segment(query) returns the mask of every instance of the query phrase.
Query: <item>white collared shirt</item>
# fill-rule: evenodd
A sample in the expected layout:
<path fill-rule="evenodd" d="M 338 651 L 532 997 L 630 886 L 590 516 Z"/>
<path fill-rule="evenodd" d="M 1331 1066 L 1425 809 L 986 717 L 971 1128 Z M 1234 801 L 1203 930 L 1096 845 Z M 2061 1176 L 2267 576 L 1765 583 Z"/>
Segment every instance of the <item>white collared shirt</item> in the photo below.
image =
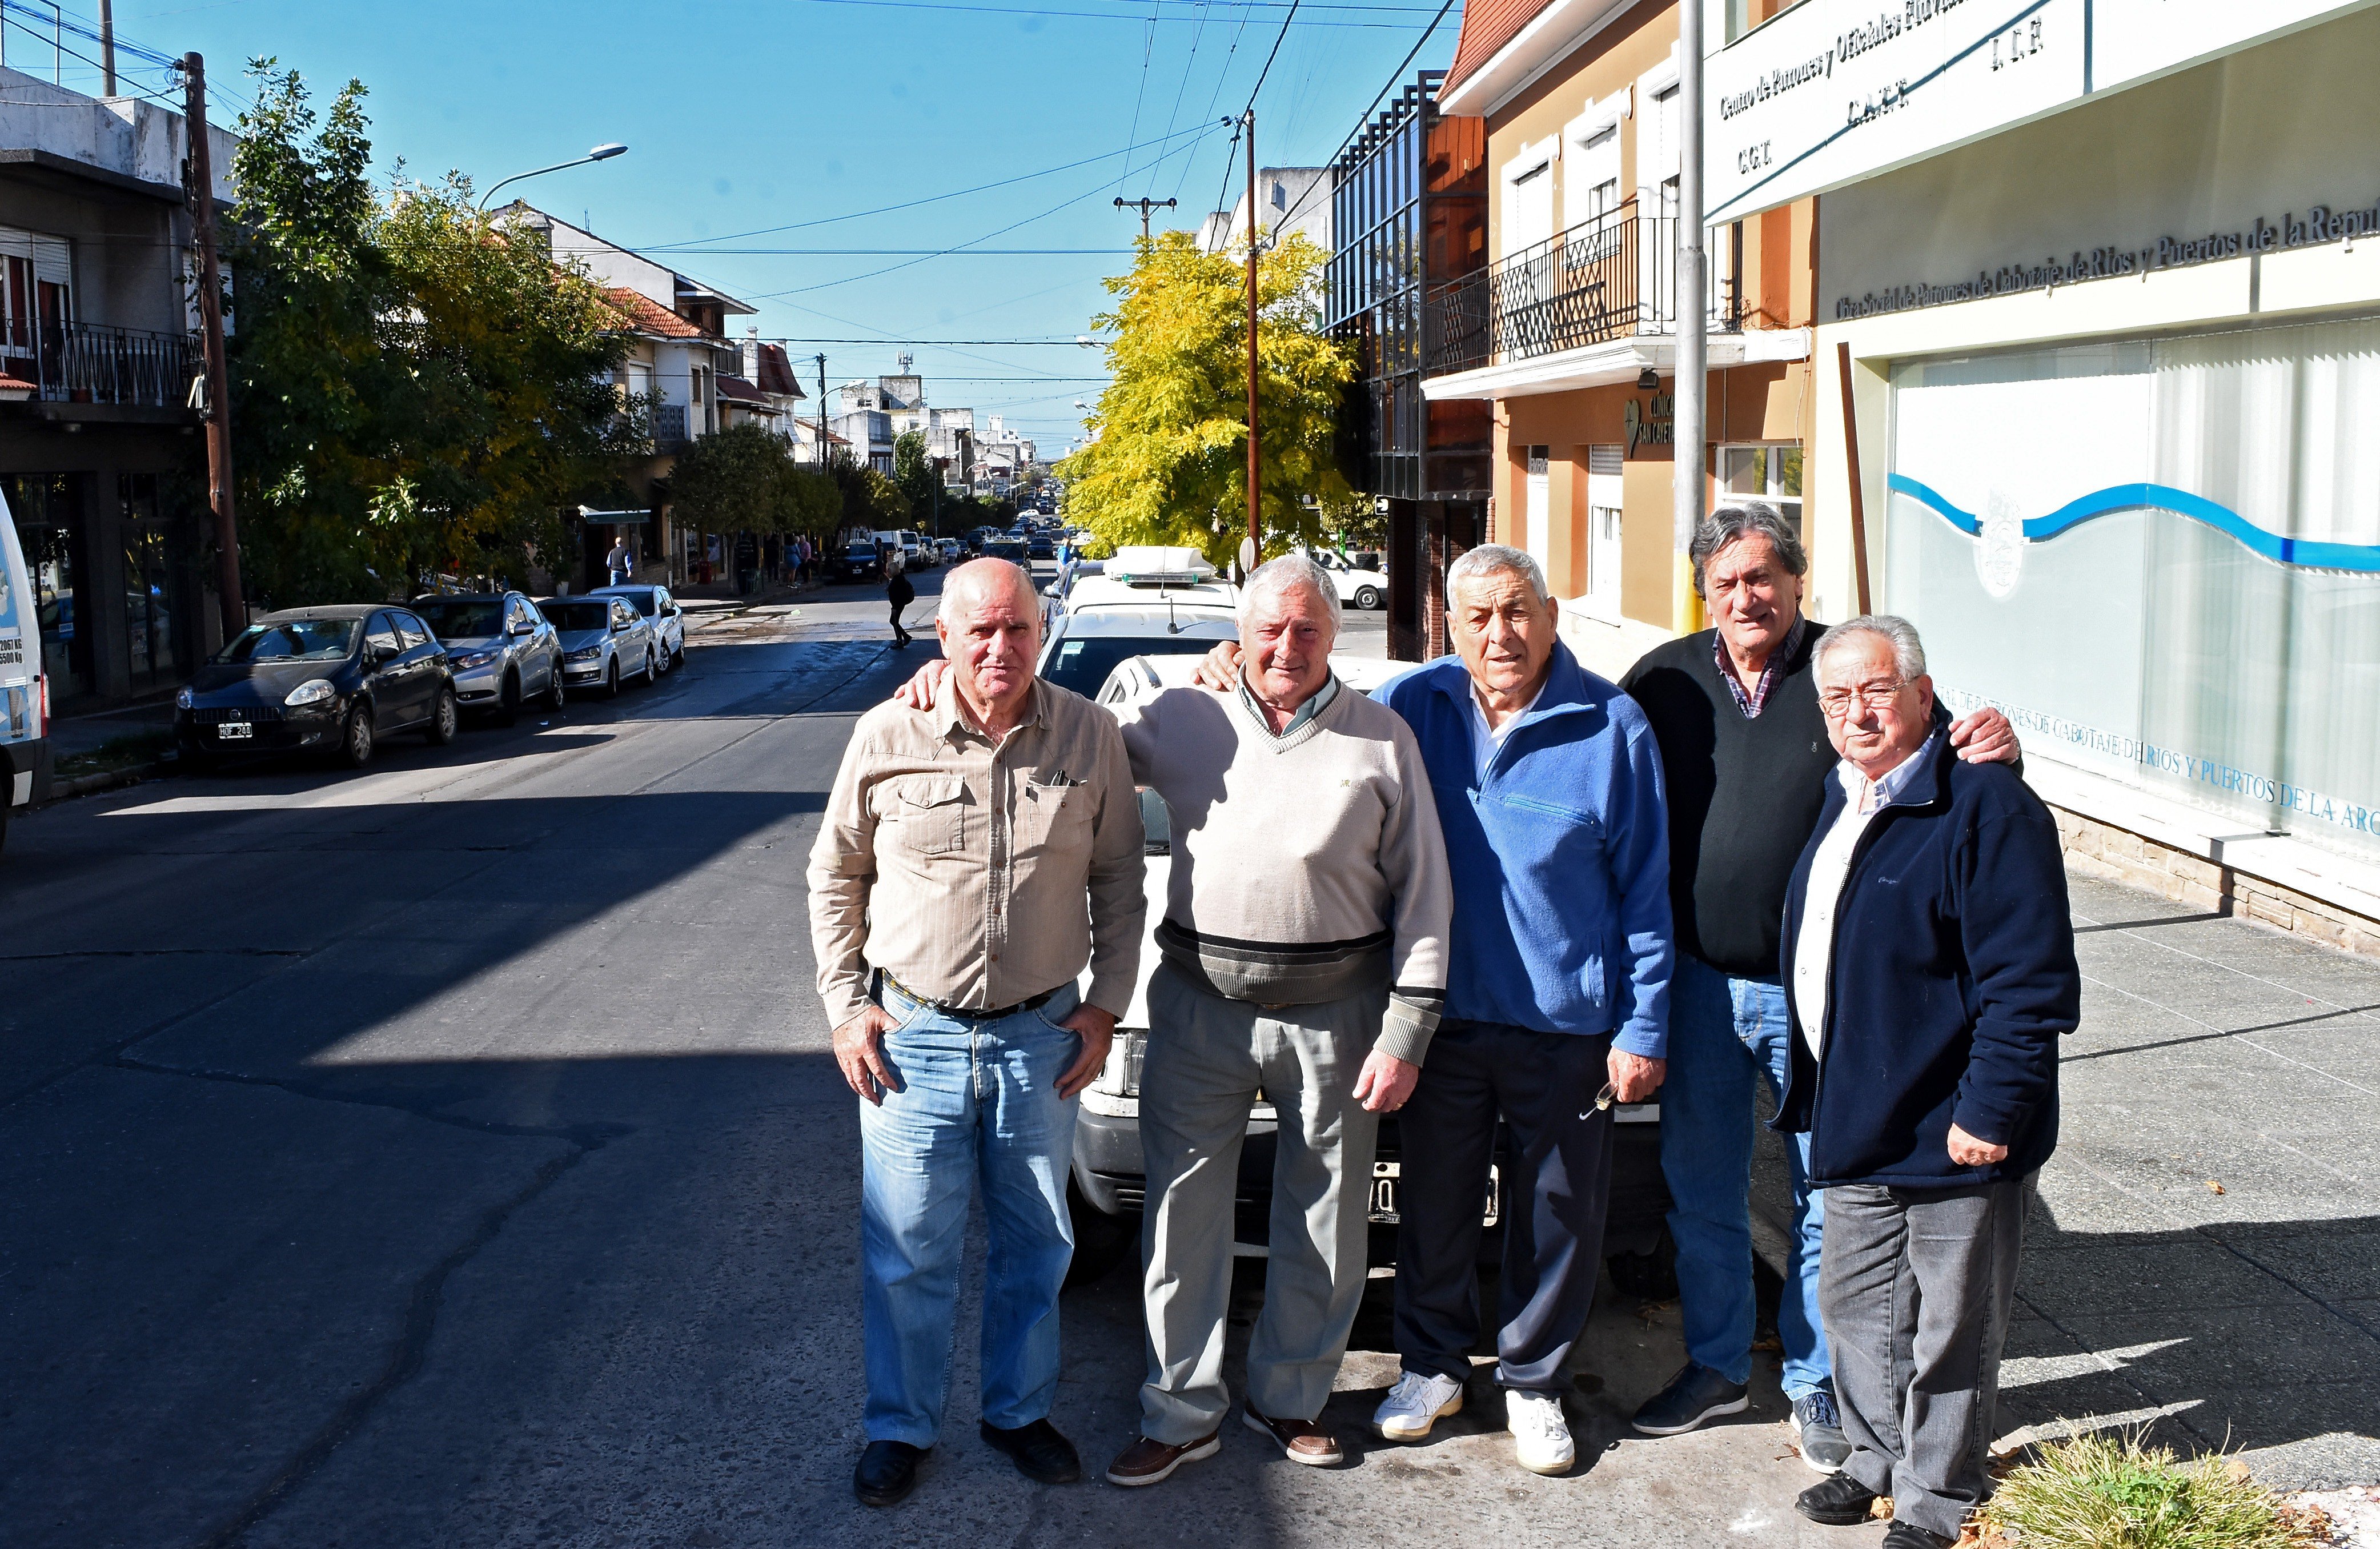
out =
<path fill-rule="evenodd" d="M 1472 749 L 1475 768 L 1475 782 L 1484 785 L 1488 768 L 1501 744 L 1541 698 L 1545 688 L 1544 684 L 1519 710 L 1506 718 L 1500 726 L 1490 727 L 1477 686 L 1475 682 L 1469 697 Z"/>
<path fill-rule="evenodd" d="M 1835 774 L 1848 799 L 1813 856 L 1801 926 L 1795 943 L 1793 977 L 1794 1003 L 1801 1032 L 1815 1059 L 1820 1054 L 1835 933 L 1835 916 L 1850 864 L 1861 838 L 1877 812 L 1893 803 L 1919 772 L 1939 732 L 1930 734 L 1919 749 L 1873 782 L 1847 759 L 1839 763 Z"/>

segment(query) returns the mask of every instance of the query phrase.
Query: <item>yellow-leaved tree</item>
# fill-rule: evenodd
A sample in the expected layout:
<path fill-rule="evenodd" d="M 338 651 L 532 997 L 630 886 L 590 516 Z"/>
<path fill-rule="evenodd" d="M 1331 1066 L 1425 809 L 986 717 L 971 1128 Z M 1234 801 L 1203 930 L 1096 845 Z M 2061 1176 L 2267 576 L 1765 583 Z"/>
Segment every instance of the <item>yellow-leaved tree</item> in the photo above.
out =
<path fill-rule="evenodd" d="M 1170 232 L 1140 242 L 1132 272 L 1104 282 L 1118 304 L 1095 321 L 1114 334 L 1106 355 L 1112 378 L 1085 425 L 1094 439 L 1056 470 L 1068 481 L 1067 514 L 1111 544 L 1161 544 L 1197 547 L 1220 566 L 1233 558 L 1246 531 L 1246 363 L 1245 255 L 1201 254 L 1186 232 Z M 1315 534 L 1318 512 L 1335 513 L 1355 498 L 1333 457 L 1334 425 L 1354 369 L 1351 352 L 1321 333 L 1315 299 L 1326 253 L 1300 234 L 1263 250 L 1258 260 L 1258 412 L 1262 529 L 1268 556 Z"/>

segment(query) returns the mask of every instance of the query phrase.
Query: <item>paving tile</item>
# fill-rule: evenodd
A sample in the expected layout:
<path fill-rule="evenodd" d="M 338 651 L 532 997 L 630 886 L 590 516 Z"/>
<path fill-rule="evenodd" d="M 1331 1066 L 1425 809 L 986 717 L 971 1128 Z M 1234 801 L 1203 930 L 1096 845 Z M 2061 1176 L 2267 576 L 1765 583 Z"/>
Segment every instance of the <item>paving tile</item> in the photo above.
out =
<path fill-rule="evenodd" d="M 2143 1389 L 2165 1403 L 2197 1398 L 2211 1402 L 2249 1387 L 2334 1381 L 2351 1376 L 2380 1385 L 2380 1342 L 2318 1306 L 2301 1301 L 2295 1304 L 2227 1309 L 2172 1306 L 2121 1314 L 2063 1319 L 2064 1327 L 2089 1349 L 2113 1356 Z"/>
<path fill-rule="evenodd" d="M 2182 1236 L 2067 1238 L 2060 1240 L 2072 1244 L 2046 1250 L 2028 1245 L 2020 1274 L 2019 1295 L 2046 1317 L 2061 1320 L 2095 1315 L 2115 1316 L 2180 1305 L 2207 1309 L 2256 1306 L 2298 1300 L 2288 1287 L 2214 1241 L 2194 1233 Z"/>

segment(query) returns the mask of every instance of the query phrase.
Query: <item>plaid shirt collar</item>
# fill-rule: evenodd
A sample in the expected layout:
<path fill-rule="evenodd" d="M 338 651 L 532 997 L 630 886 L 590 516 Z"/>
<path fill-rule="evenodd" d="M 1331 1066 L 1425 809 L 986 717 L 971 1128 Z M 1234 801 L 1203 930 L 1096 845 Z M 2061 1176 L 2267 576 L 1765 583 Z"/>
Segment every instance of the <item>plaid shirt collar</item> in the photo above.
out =
<path fill-rule="evenodd" d="M 1724 638 L 1714 629 L 1715 659 L 1718 672 L 1742 713 L 1748 719 L 1755 719 L 1762 713 L 1768 694 L 1786 664 L 1795 656 L 1805 635 L 1808 623 L 1806 617 L 1798 617 L 1778 647 L 1771 652 L 1754 688 L 1746 692 L 1730 662 Z"/>

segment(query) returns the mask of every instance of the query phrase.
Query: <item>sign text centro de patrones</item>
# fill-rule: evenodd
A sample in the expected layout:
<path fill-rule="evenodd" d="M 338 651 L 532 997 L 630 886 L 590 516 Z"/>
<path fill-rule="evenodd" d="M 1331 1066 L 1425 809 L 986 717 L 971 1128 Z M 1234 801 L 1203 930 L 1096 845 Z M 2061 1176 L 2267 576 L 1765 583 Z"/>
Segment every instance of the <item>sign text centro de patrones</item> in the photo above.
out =
<path fill-rule="evenodd" d="M 2317 205 L 2301 216 L 2288 211 L 2276 224 L 2259 216 L 2247 228 L 2187 236 L 2160 236 L 2153 244 L 2138 248 L 2108 246 L 2072 253 L 2068 260 L 2022 260 L 1980 271 L 1972 278 L 1939 284 L 1919 282 L 1839 298 L 1834 315 L 1839 321 L 1992 296 L 2010 295 L 2228 260 L 2243 256 L 2342 242 L 2380 234 L 2380 200 L 2363 208 L 2341 210 Z"/>

